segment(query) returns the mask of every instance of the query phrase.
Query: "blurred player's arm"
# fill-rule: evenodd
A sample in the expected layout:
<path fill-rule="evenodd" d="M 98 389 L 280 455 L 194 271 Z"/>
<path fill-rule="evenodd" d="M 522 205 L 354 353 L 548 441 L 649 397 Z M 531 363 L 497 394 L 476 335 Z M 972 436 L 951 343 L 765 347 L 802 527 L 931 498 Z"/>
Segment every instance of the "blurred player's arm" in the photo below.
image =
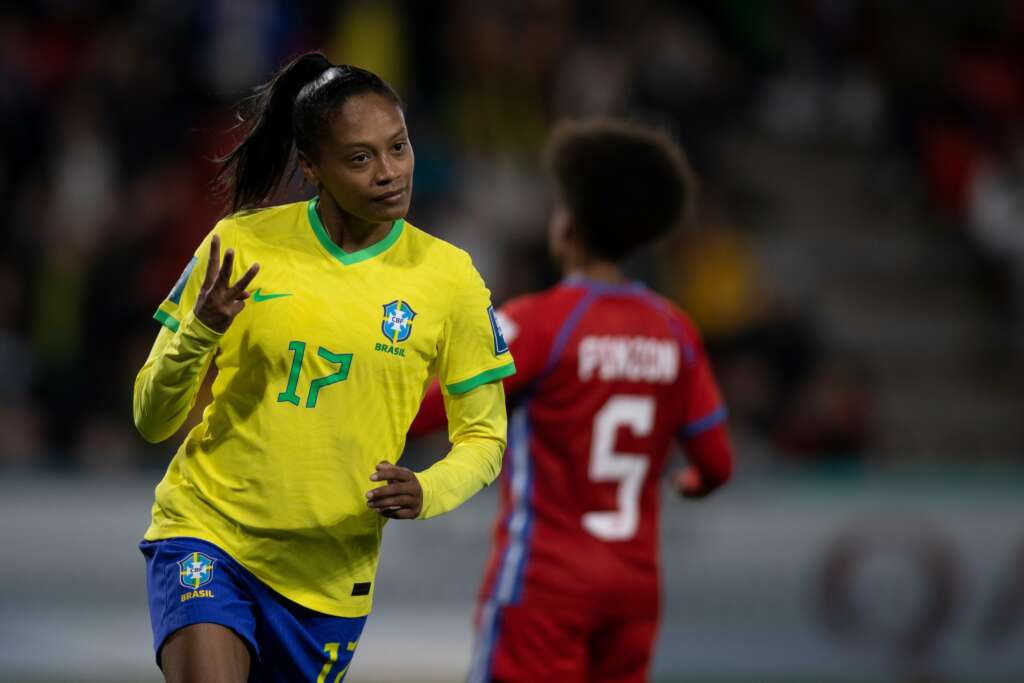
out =
<path fill-rule="evenodd" d="M 176 332 L 162 326 L 147 360 L 135 380 L 133 399 L 134 422 L 142 437 L 153 444 L 162 441 L 173 435 L 184 422 L 196 400 L 203 379 L 209 367 L 222 335 L 206 326 L 190 311 L 182 320 Z"/>
<path fill-rule="evenodd" d="M 449 437 L 452 447 L 444 458 L 417 475 L 423 491 L 423 505 L 419 518 L 427 519 L 453 510 L 497 477 L 501 470 L 502 457 L 506 444 L 507 420 L 503 384 L 497 381 L 482 385 L 466 393 L 443 396 L 442 416 L 447 412 Z"/>
<path fill-rule="evenodd" d="M 678 439 L 690 464 L 676 476 L 675 485 L 678 492 L 686 498 L 702 498 L 724 484 L 732 477 L 734 462 L 733 451 L 726 428 L 727 411 L 713 374 L 698 330 L 689 319 L 684 317 L 682 322 L 690 342 L 689 348 L 684 350 L 684 357 L 688 357 L 683 407 L 678 434 Z"/>
<path fill-rule="evenodd" d="M 732 476 L 734 464 L 733 450 L 724 424 L 720 424 L 684 440 L 683 447 L 690 465 L 679 474 L 675 482 L 678 493 L 688 498 L 702 498 L 727 482 Z"/>

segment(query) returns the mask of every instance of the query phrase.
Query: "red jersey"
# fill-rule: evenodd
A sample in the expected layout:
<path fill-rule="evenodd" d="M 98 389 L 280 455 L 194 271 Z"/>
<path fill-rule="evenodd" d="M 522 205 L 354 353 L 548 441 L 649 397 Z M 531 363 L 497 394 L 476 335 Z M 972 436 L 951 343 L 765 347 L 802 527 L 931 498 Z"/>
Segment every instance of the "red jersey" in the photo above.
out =
<path fill-rule="evenodd" d="M 500 605 L 535 600 L 568 602 L 627 615 L 656 616 L 659 602 L 658 539 L 659 483 L 673 439 L 684 440 L 722 424 L 726 413 L 696 329 L 684 312 L 640 284 L 609 285 L 570 279 L 549 290 L 511 300 L 498 315 L 517 367 L 516 375 L 505 380 L 510 415 L 508 442 L 501 479 L 501 506 L 481 597 L 484 604 Z M 422 411 L 436 413 L 441 396 L 428 396 Z M 414 431 L 424 426 L 422 412 Z"/>
<path fill-rule="evenodd" d="M 694 324 L 671 303 L 638 284 L 610 286 L 570 280 L 545 292 L 515 299 L 502 308 L 503 327 L 519 372 L 506 385 L 510 400 L 509 442 L 502 479 L 502 502 L 482 597 L 502 603 L 517 602 L 523 591 L 545 598 L 612 606 L 615 611 L 651 616 L 658 612 L 658 537 L 659 483 L 673 439 L 711 428 L 724 420 L 725 411 Z"/>

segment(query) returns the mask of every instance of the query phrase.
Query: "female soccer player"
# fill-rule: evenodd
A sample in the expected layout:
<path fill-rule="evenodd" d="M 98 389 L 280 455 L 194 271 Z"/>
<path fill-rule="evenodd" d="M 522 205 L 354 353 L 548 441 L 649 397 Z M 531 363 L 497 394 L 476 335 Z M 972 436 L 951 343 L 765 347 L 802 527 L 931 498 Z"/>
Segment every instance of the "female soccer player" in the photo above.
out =
<path fill-rule="evenodd" d="M 469 681 L 512 683 L 640 683 L 646 680 L 659 614 L 659 574 L 657 554 L 659 480 L 673 439 L 683 444 L 692 465 L 676 477 L 677 490 L 686 497 L 702 497 L 725 482 L 731 474 L 732 455 L 724 424 L 725 412 L 696 329 L 688 317 L 666 300 L 625 277 L 619 264 L 637 247 L 652 240 L 676 224 L 692 191 L 688 167 L 679 148 L 662 132 L 614 121 L 565 123 L 555 131 L 545 154 L 558 194 L 550 225 L 550 249 L 566 277 L 556 288 L 510 301 L 498 315 L 517 361 L 518 373 L 504 381 L 509 400 L 516 406 L 509 430 L 509 456 L 502 479 L 502 505 L 478 611 L 478 634 Z M 412 431 L 424 432 L 444 424 L 445 407 L 439 389 L 430 389 Z"/>
<path fill-rule="evenodd" d="M 495 326 L 488 291 L 465 253 L 405 222 L 413 179 L 413 154 L 399 96 L 376 75 L 352 66 L 334 66 L 320 53 L 307 53 L 287 65 L 254 95 L 244 138 L 224 161 L 231 211 L 206 238 L 154 317 L 164 325 L 134 387 L 134 416 L 139 432 L 152 443 L 169 438 L 185 420 L 211 362 L 219 370 L 201 423 L 186 436 L 157 489 L 151 524 L 142 542 L 157 660 L 168 681 L 308 681 L 338 683 L 345 675 L 370 608 L 384 519 L 429 518 L 452 510 L 497 476 L 505 443 L 506 418 L 501 380 L 515 372 L 512 359 Z M 431 376 L 443 384 L 453 447 L 444 459 L 420 474 L 394 465 Z M 307 202 L 260 208 L 288 172 L 291 154 L 318 195 Z"/>

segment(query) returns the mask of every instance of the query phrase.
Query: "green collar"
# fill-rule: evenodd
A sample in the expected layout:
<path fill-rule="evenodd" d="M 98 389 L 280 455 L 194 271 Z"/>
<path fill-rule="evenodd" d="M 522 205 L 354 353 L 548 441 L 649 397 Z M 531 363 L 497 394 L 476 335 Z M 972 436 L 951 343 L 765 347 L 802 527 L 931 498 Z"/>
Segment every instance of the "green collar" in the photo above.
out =
<path fill-rule="evenodd" d="M 319 197 L 315 195 L 307 204 L 308 218 L 314 233 L 323 247 L 333 256 L 344 265 L 352 265 L 376 256 L 383 252 L 396 242 L 401 235 L 404 224 L 404 219 L 399 219 L 393 222 L 391 229 L 383 239 L 363 249 L 350 253 L 346 252 L 333 242 L 321 221 L 316 209 Z"/>

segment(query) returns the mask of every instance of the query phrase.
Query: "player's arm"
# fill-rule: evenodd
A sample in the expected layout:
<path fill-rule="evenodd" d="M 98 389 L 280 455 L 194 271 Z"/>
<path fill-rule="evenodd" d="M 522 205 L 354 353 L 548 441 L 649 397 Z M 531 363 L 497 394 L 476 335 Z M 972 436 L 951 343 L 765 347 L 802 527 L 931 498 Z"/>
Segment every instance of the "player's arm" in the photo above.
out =
<path fill-rule="evenodd" d="M 501 469 L 502 457 L 506 444 L 507 420 L 503 387 L 501 381 L 493 381 L 462 394 L 444 396 L 444 404 L 447 411 L 451 449 L 445 457 L 418 474 L 386 462 L 380 464 L 371 480 L 388 480 L 389 484 L 367 493 L 369 506 L 387 517 L 428 519 L 453 510 L 496 479 Z"/>
<path fill-rule="evenodd" d="M 539 332 L 534 325 L 524 325 L 530 318 L 527 300 L 518 300 L 510 302 L 494 315 L 499 331 L 507 345 L 516 365 L 516 373 L 503 379 L 504 395 L 512 401 L 540 372 L 544 363 L 543 345 L 539 341 Z M 420 409 L 409 430 L 410 435 L 418 436 L 441 429 L 447 422 L 446 401 L 437 380 L 431 382 L 424 396 Z"/>
<path fill-rule="evenodd" d="M 731 478 L 734 464 L 733 452 L 726 428 L 727 412 L 698 332 L 690 321 L 686 319 L 684 327 L 692 343 L 686 341 L 683 355 L 685 362 L 684 392 L 678 438 L 690 465 L 677 475 L 675 483 L 678 492 L 686 498 L 702 498 L 723 485 Z"/>
<path fill-rule="evenodd" d="M 444 409 L 435 411 L 435 416 L 447 414 L 449 437 L 452 447 L 445 457 L 419 474 L 382 462 L 371 480 L 387 479 L 389 485 L 367 492 L 368 504 L 385 516 L 397 518 L 430 518 L 453 510 L 498 476 L 506 443 L 507 418 L 502 380 L 513 375 L 516 367 L 490 302 L 490 293 L 466 255 L 464 261 L 453 265 L 459 268 L 444 332 L 440 340 L 435 365 L 440 386 L 432 401 L 441 400 Z"/>
<path fill-rule="evenodd" d="M 133 399 L 134 423 L 146 442 L 156 443 L 167 439 L 181 427 L 194 404 L 201 384 L 212 360 L 220 335 L 207 328 L 190 313 L 181 323 L 176 333 L 165 327 L 161 329 L 146 361 L 135 380 Z"/>
<path fill-rule="evenodd" d="M 147 441 L 154 443 L 167 439 L 179 429 L 189 414 L 219 342 L 249 295 L 246 289 L 258 270 L 258 264 L 254 264 L 233 286 L 229 284 L 235 253 L 228 248 L 222 265 L 219 257 L 220 238 L 215 234 L 210 238 L 204 277 L 200 283 L 187 269 L 180 284 L 181 290 L 169 298 L 177 305 L 193 281 L 192 294 L 185 299 L 195 303 L 179 320 L 161 307 L 156 316 L 163 325 L 146 362 L 136 378 L 133 396 L 133 414 L 137 429 Z"/>
<path fill-rule="evenodd" d="M 680 494 L 688 498 L 702 498 L 724 484 L 731 478 L 734 465 L 733 451 L 723 422 L 683 441 L 683 448 L 690 465 L 679 473 L 675 485 Z"/>

